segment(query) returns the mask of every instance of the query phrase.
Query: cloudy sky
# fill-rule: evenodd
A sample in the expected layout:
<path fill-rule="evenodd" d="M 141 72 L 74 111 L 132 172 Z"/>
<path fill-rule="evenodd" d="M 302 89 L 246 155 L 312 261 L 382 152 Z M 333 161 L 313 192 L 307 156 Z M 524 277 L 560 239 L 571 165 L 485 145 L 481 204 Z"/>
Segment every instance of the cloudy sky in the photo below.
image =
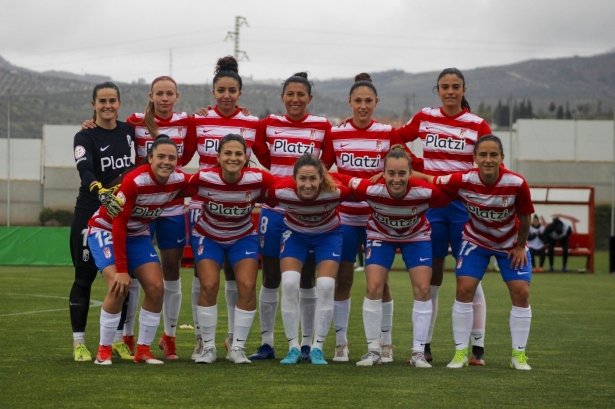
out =
<path fill-rule="evenodd" d="M 116 81 L 132 82 L 142 77 L 147 83 L 157 76 L 171 74 L 180 83 L 202 83 L 212 81 L 214 63 L 219 57 L 234 53 L 234 41 L 225 39 L 229 31 L 235 31 L 235 16 L 243 16 L 248 24 L 240 27 L 240 49 L 250 58 L 240 62 L 240 75 L 257 79 L 283 79 L 298 71 L 307 70 L 314 79 L 350 77 L 361 71 L 372 72 L 399 69 L 413 73 L 437 71 L 453 65 L 461 69 L 502 65 L 532 59 L 595 55 L 615 50 L 615 0 L 467 0 L 463 1 L 357 0 L 105 0 L 0 0 L 0 55 L 13 64 L 37 71 L 58 70 L 111 76 Z"/>

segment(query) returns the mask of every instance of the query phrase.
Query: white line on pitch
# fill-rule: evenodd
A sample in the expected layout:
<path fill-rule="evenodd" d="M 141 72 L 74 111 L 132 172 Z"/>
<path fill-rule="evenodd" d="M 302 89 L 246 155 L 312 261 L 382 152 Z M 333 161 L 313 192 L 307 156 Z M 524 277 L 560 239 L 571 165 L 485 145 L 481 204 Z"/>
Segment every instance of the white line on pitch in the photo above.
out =
<path fill-rule="evenodd" d="M 57 309 L 44 310 L 21 312 L 17 313 L 5 314 L 0 314 L 0 317 L 16 316 L 51 312 L 64 311 L 68 308 L 63 308 Z M 59 299 L 68 300 L 68 297 L 53 296 L 33 294 L 22 294 L 10 293 L 6 293 L 3 295 L 12 296 L 24 296 L 44 298 L 52 298 Z M 90 307 L 99 307 L 102 305 L 102 301 L 94 300 L 90 300 Z"/>

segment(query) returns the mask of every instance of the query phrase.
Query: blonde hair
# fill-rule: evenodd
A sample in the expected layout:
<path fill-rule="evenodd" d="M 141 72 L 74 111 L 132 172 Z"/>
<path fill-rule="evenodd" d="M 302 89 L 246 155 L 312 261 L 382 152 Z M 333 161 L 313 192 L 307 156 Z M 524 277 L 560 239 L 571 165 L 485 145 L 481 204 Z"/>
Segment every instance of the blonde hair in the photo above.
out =
<path fill-rule="evenodd" d="M 155 119 L 155 107 L 153 101 L 149 101 L 144 111 L 144 116 L 142 120 L 138 125 L 142 125 L 145 124 L 151 136 L 155 139 L 158 135 L 158 128 Z M 152 83 L 150 89 L 151 93 L 155 84 L 160 81 L 167 80 L 172 82 L 175 86 L 177 92 L 178 89 L 176 81 L 172 78 L 168 76 L 161 76 L 154 79 Z"/>

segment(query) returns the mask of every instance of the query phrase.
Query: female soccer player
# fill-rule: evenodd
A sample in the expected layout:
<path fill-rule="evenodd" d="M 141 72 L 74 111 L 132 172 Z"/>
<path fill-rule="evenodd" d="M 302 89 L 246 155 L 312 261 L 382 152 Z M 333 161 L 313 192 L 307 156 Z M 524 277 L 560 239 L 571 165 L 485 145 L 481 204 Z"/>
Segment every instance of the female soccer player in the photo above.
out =
<path fill-rule="evenodd" d="M 456 353 L 452 361 L 448 364 L 448 368 L 459 368 L 468 365 L 468 343 L 474 319 L 472 301 L 492 255 L 497 260 L 503 279 L 507 284 L 512 302 L 510 317 L 510 327 L 512 339 L 512 355 L 510 367 L 519 370 L 530 370 L 525 353 L 531 322 L 531 309 L 529 303 L 529 285 L 532 273 L 529 251 L 526 244 L 530 226 L 530 218 L 534 211 L 528 186 L 523 177 L 501 167 L 504 157 L 502 144 L 498 136 L 488 135 L 479 139 L 474 146 L 474 158 L 477 168 L 461 172 L 433 177 L 434 183 L 447 193 L 459 195 L 470 217 L 464 228 L 456 266 L 457 288 L 452 317 Z"/>
<path fill-rule="evenodd" d="M 322 162 L 314 155 L 307 153 L 300 156 L 293 166 L 293 176 L 279 181 L 269 190 L 267 200 L 285 209 L 285 215 L 283 221 L 285 228 L 281 234 L 280 253 L 280 261 L 282 292 L 282 318 L 289 345 L 289 352 L 280 364 L 295 364 L 303 360 L 298 338 L 299 316 L 297 297 L 300 289 L 301 272 L 310 252 L 313 251 L 318 271 L 317 286 L 317 301 L 315 311 L 315 335 L 308 357 L 312 364 L 327 364 L 324 358 L 322 349 L 328 333 L 333 314 L 333 299 L 336 275 L 341 257 L 342 237 L 339 218 L 336 208 L 340 203 L 350 197 L 350 191 L 344 186 L 338 186 L 327 172 Z"/>
<path fill-rule="evenodd" d="M 131 277 L 129 273 L 138 279 L 144 290 L 145 295 L 139 317 L 140 329 L 134 361 L 152 364 L 163 364 L 154 357 L 149 349 L 159 325 L 164 293 L 160 261 L 150 239 L 149 224 L 162 213 L 166 206 L 180 191 L 187 184 L 187 175 L 176 169 L 178 158 L 178 149 L 174 142 L 166 135 L 159 135 L 150 148 L 147 158 L 148 163 L 140 166 L 125 176 L 116 197 L 123 206 L 118 216 L 112 220 L 104 206 L 89 221 L 88 241 L 98 268 L 107 282 L 109 290 L 102 305 L 100 323 L 100 345 L 95 363 L 101 365 L 110 365 L 112 356 L 111 341 L 120 320 L 121 305 L 131 286 Z"/>
<path fill-rule="evenodd" d="M 381 323 L 383 316 L 383 294 L 389 271 L 392 266 L 397 249 L 400 249 L 411 279 L 415 299 L 412 313 L 413 331 L 413 354 L 409 362 L 413 366 L 421 368 L 431 368 L 424 358 L 424 347 L 429 327 L 432 310 L 429 287 L 431 276 L 431 252 L 430 227 L 424 214 L 429 207 L 442 207 L 448 204 L 452 199 L 438 188 L 422 180 L 410 179 L 411 172 L 411 160 L 403 145 L 395 145 L 384 159 L 384 176 L 374 184 L 367 179 L 345 177 L 353 193 L 358 199 L 367 201 L 372 211 L 367 226 L 366 267 L 367 288 L 363 306 L 364 324 L 368 347 L 368 351 L 356 365 L 365 366 L 379 365 L 381 361 Z"/>
<path fill-rule="evenodd" d="M 131 149 L 134 136 L 133 129 L 125 123 L 117 120 L 119 109 L 121 105 L 120 92 L 117 86 L 109 81 L 94 86 L 91 104 L 94 110 L 94 121 L 97 126 L 93 129 L 82 130 L 74 136 L 74 153 L 76 165 L 81 181 L 71 226 L 70 247 L 75 273 L 75 278 L 69 297 L 69 308 L 73 333 L 73 354 L 75 361 L 91 361 L 91 355 L 85 345 L 85 331 L 90 303 L 91 286 L 96 276 L 97 268 L 87 241 L 87 225 L 89 220 L 102 204 L 112 216 L 117 215 L 118 205 L 113 194 L 113 186 L 119 183 L 120 176 L 132 166 L 131 157 Z M 113 343 L 114 353 L 126 359 L 132 359 L 132 355 L 120 336 Z"/>
<path fill-rule="evenodd" d="M 255 288 L 258 271 L 258 236 L 252 220 L 252 211 L 256 202 L 275 181 L 275 177 L 258 169 L 245 168 L 246 162 L 247 144 L 241 135 L 228 134 L 219 141 L 218 167 L 201 170 L 190 179 L 189 187 L 198 189 L 196 199 L 203 203 L 203 211 L 194 228 L 191 241 L 200 283 L 200 294 L 197 310 L 199 326 L 203 343 L 203 350 L 195 359 L 195 363 L 213 363 L 216 359 L 215 337 L 217 322 L 217 300 L 220 270 L 226 257 L 233 269 L 238 295 L 236 305 L 232 311 L 234 327 L 228 331 L 233 334 L 227 357 L 230 362 L 241 364 L 252 363 L 245 355 L 244 346 L 256 312 L 256 299 Z"/>
<path fill-rule="evenodd" d="M 442 103 L 440 108 L 424 108 L 418 113 L 403 127 L 398 130 L 405 143 L 420 138 L 423 143 L 423 169 L 416 168 L 425 174 L 437 176 L 473 168 L 473 149 L 478 139 L 492 133 L 486 121 L 470 112 L 470 107 L 464 95 L 466 90 L 464 77 L 460 70 L 448 67 L 439 74 L 434 91 L 437 91 Z M 448 253 L 449 243 L 452 249 L 452 254 L 457 257 L 461 240 L 461 232 L 468 219 L 468 215 L 460 201 L 453 201 L 448 207 L 441 209 L 429 209 L 427 215 L 432 231 L 433 270 L 431 284 L 431 296 L 433 307 L 433 313 L 425 351 L 427 361 L 432 362 L 431 341 L 438 309 L 438 294 L 443 278 L 444 259 Z M 482 287 L 479 283 L 473 303 L 475 320 L 472 332 L 472 357 L 469 364 L 476 365 L 484 365 L 484 345 L 486 314 L 486 305 Z"/>
<path fill-rule="evenodd" d="M 348 103 L 352 111 L 352 118 L 341 126 L 331 128 L 331 138 L 326 141 L 327 149 L 335 152 L 335 162 L 339 174 L 363 178 L 369 178 L 379 174 L 383 169 L 384 157 L 393 144 L 404 144 L 396 131 L 389 125 L 382 124 L 373 120 L 372 116 L 379 101 L 376 89 L 368 73 L 360 73 L 355 78 L 355 82 L 350 88 Z M 336 349 L 333 361 L 343 362 L 348 361 L 349 354 L 347 332 L 350 309 L 350 291 L 353 283 L 354 267 L 358 248 L 365 245 L 366 225 L 371 211 L 367 202 L 343 202 L 338 208 L 344 238 L 340 266 L 336 282 L 334 309 L 334 322 L 336 334 Z M 383 314 L 381 334 L 381 362 L 392 362 L 393 358 L 392 333 L 393 303 L 391 291 L 385 282 L 382 306 Z"/>
<path fill-rule="evenodd" d="M 292 76 L 285 81 L 281 97 L 287 112 L 284 116 L 272 115 L 260 122 L 253 148 L 255 154 L 264 166 L 271 170 L 272 174 L 278 176 L 291 176 L 297 159 L 304 154 L 308 153 L 322 158 L 328 168 L 333 164 L 334 153 L 323 149 L 325 140 L 329 138 L 331 126 L 327 119 L 309 114 L 307 108 L 312 99 L 312 84 L 308 81 L 306 73 L 302 72 Z M 265 204 L 261 212 L 259 224 L 260 243 L 263 269 L 263 282 L 259 296 L 259 304 L 262 344 L 249 359 L 273 359 L 275 356 L 273 332 L 279 297 L 278 292 L 281 277 L 280 266 L 280 237 L 285 228 L 283 223 L 284 209 L 280 207 L 273 208 Z M 303 359 L 308 361 L 314 325 L 314 310 L 317 300 L 317 294 L 313 281 L 313 275 L 304 274 L 301 281 L 300 302 L 302 337 L 301 350 Z M 306 272 L 313 271 L 313 259 L 309 258 L 304 268 Z"/>
<path fill-rule="evenodd" d="M 197 141 L 197 150 L 199 157 L 199 170 L 214 168 L 218 164 L 219 144 L 221 139 L 228 134 L 237 134 L 243 137 L 246 145 L 245 160 L 249 160 L 251 156 L 251 148 L 254 142 L 258 121 L 257 117 L 244 114 L 237 104 L 240 98 L 242 90 L 242 80 L 238 73 L 238 64 L 234 57 L 229 56 L 218 59 L 216 66 L 212 93 L 217 105 L 211 110 L 203 110 L 203 115 L 195 114 L 194 119 Z M 224 270 L 226 278 L 225 287 L 225 296 L 227 304 L 228 320 L 228 336 L 224 343 L 229 350 L 233 339 L 234 317 L 238 294 L 236 281 L 232 269 L 226 261 Z M 196 359 L 202 352 L 203 346 L 198 321 L 197 308 L 201 287 L 200 281 L 195 269 L 195 276 L 192 287 L 192 297 L 193 317 L 197 340 L 192 359 Z M 190 232 L 200 217 L 203 202 L 196 197 L 192 197 L 189 207 Z"/>

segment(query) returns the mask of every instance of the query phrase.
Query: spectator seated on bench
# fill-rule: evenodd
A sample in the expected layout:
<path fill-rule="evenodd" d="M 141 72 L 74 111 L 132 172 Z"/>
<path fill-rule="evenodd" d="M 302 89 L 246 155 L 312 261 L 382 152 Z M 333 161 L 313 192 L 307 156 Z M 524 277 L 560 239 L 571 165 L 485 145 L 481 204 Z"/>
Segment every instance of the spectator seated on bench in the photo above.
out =
<path fill-rule="evenodd" d="M 554 271 L 554 262 L 555 248 L 558 242 L 562 249 L 562 271 L 567 272 L 567 264 L 569 249 L 569 239 L 572 233 L 572 229 L 569 224 L 556 217 L 552 221 L 545 229 L 542 236 L 543 242 L 545 243 L 548 250 L 549 271 Z"/>

